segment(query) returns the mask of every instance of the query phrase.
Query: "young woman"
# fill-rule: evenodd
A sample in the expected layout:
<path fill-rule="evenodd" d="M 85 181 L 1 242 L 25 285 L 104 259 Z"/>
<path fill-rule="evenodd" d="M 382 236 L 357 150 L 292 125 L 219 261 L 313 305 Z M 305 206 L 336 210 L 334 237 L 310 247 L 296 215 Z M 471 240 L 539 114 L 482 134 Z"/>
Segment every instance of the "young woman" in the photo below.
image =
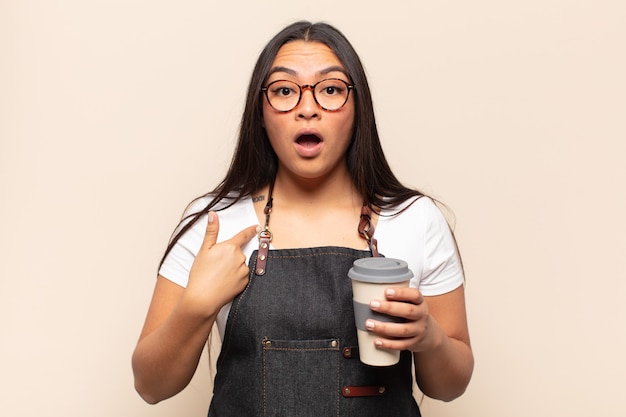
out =
<path fill-rule="evenodd" d="M 393 174 L 384 157 L 377 132 L 370 92 L 361 62 L 347 39 L 331 25 L 299 22 L 286 27 L 271 40 L 260 55 L 251 78 L 237 148 L 226 176 L 216 189 L 192 203 L 166 251 L 144 327 L 133 356 L 136 389 L 145 400 L 153 404 L 180 392 L 192 378 L 214 322 L 223 340 L 209 416 L 420 416 L 412 394 L 412 367 L 421 390 L 430 397 L 449 401 L 464 393 L 474 368 L 466 319 L 462 270 L 454 239 L 440 211 L 429 198 L 402 185 Z M 376 348 L 402 351 L 399 364 L 388 367 L 370 367 L 359 362 L 350 281 L 347 274 L 354 260 L 378 254 L 407 261 L 414 275 L 410 287 L 387 292 L 385 299 L 370 301 L 371 310 L 405 319 L 398 324 L 367 319 L 366 328 L 377 335 Z"/>

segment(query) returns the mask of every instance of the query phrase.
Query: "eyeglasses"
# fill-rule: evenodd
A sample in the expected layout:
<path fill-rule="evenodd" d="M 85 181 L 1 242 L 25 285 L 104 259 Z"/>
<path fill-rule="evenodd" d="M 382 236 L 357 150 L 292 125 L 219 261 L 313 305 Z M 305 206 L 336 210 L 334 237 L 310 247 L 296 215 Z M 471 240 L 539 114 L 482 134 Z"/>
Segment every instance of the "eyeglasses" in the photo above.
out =
<path fill-rule="evenodd" d="M 311 90 L 315 101 L 321 108 L 327 111 L 336 111 L 342 108 L 346 104 L 350 93 L 355 87 L 342 79 L 334 78 L 328 78 L 320 81 L 312 85 L 300 85 L 292 81 L 286 80 L 276 80 L 261 89 L 264 93 L 271 107 L 280 112 L 288 112 L 294 109 L 299 103 L 301 99 L 303 91 L 307 89 Z"/>

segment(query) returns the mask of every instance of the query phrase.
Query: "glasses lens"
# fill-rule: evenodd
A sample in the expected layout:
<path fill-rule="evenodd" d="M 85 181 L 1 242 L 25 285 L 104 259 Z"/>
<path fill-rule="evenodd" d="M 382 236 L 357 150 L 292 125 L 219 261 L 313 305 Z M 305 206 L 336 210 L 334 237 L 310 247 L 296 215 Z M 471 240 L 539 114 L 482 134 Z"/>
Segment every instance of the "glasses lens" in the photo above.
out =
<path fill-rule="evenodd" d="M 320 106 L 327 110 L 336 110 L 342 107 L 347 101 L 349 93 L 348 85 L 345 81 L 338 79 L 327 79 L 318 83 L 315 88 L 315 96 Z"/>
<path fill-rule="evenodd" d="M 278 111 L 288 111 L 294 108 L 298 103 L 300 95 L 300 87 L 294 82 L 283 80 L 279 80 L 271 83 L 267 86 L 266 94 L 270 105 Z"/>

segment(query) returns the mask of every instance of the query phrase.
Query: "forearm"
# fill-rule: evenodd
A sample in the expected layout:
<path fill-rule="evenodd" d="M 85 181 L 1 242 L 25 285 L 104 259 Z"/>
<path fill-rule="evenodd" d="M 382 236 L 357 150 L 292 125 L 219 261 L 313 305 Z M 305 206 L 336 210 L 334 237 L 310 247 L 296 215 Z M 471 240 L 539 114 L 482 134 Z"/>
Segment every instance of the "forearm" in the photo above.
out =
<path fill-rule="evenodd" d="M 434 327 L 439 336 L 438 343 L 431 349 L 425 351 L 414 353 L 416 378 L 418 385 L 424 394 L 432 398 L 447 401 L 453 400 L 463 394 L 469 383 L 473 371 L 474 361 L 473 354 L 469 345 L 463 341 L 447 336 L 443 330 L 435 322 Z"/>
<path fill-rule="evenodd" d="M 139 341 L 132 358 L 132 363 L 135 380 L 135 388 L 144 400 L 153 404 L 175 395 L 187 386 L 194 374 L 207 339 L 215 320 L 216 314 L 206 316 L 199 314 L 190 308 L 183 297 L 167 320 L 160 326 Z"/>

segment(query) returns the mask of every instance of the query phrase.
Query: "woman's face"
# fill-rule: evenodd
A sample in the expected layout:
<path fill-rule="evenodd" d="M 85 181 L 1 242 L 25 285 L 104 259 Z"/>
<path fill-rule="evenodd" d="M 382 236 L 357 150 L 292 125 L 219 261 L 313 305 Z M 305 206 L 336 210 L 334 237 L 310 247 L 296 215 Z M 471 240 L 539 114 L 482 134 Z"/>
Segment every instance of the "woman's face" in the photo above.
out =
<path fill-rule="evenodd" d="M 280 112 L 271 107 L 266 99 L 263 100 L 263 122 L 270 142 L 279 159 L 279 172 L 305 179 L 323 179 L 335 174 L 344 174 L 346 170 L 345 155 L 352 136 L 354 121 L 354 99 L 352 93 L 343 107 L 335 111 L 325 111 L 316 103 L 311 90 L 305 89 L 297 106 L 289 112 Z M 301 85 L 311 85 L 328 78 L 337 78 L 350 82 L 344 66 L 330 48 L 323 43 L 297 40 L 283 45 L 277 53 L 265 86 L 277 80 L 289 80 Z"/>

